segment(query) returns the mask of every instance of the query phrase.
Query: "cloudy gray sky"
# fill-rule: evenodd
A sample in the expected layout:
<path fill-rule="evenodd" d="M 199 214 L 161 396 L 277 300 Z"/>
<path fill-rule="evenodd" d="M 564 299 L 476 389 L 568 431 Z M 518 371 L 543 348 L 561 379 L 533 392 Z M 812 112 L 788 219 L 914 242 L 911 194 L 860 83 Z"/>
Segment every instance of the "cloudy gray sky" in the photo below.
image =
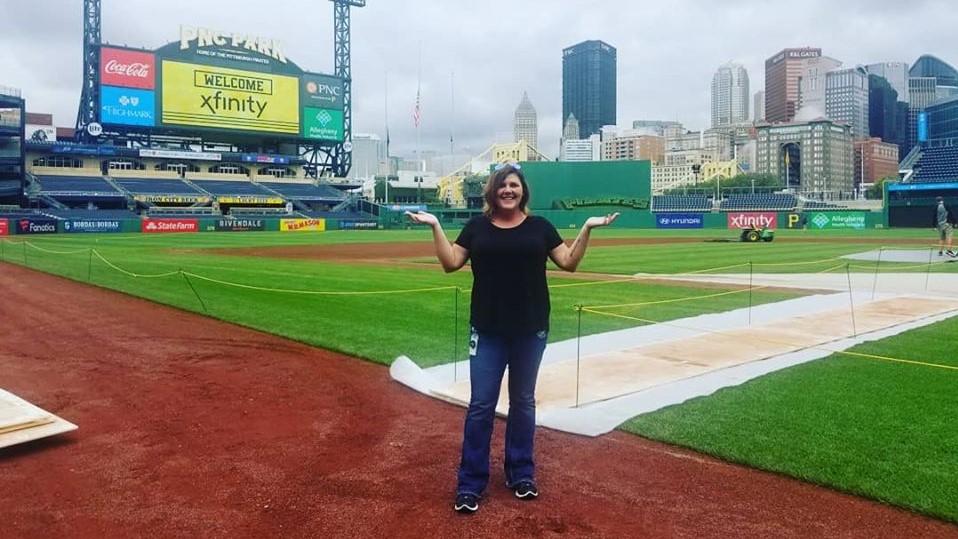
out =
<path fill-rule="evenodd" d="M 448 152 L 450 134 L 455 132 L 456 148 L 479 152 L 496 140 L 511 136 L 513 112 L 525 90 L 538 112 L 540 146 L 547 155 L 555 155 L 561 130 L 561 49 L 584 40 L 600 38 L 618 49 L 618 124 L 629 127 L 634 119 L 679 120 L 692 130 L 709 126 L 709 84 L 717 67 L 731 60 L 744 64 L 749 73 L 752 93 L 764 88 L 764 60 L 783 48 L 813 46 L 848 66 L 887 61 L 913 62 L 924 52 L 958 65 L 958 9 L 945 0 L 808 0 L 788 3 L 759 0 L 674 0 L 670 2 L 551 0 L 368 0 L 366 7 L 352 10 L 353 132 L 384 134 L 387 115 L 394 154 L 411 155 L 416 149 Z M 283 40 L 287 57 L 304 69 L 316 72 L 333 71 L 333 5 L 326 0 L 102 0 L 102 41 L 108 43 L 152 50 L 177 39 L 180 23 Z M 74 125 L 81 83 L 82 0 L 3 0 L 6 22 L 0 35 L 0 84 L 21 89 L 31 112 L 53 112 L 57 126 Z M 421 82 L 422 119 L 418 139 L 412 118 L 418 78 Z"/>

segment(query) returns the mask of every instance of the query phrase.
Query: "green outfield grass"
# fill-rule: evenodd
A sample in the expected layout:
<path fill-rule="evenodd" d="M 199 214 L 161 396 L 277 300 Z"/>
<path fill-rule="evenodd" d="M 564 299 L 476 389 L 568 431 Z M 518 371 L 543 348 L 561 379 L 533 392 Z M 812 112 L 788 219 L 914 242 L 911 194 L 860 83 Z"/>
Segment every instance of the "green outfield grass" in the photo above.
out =
<path fill-rule="evenodd" d="M 694 449 L 727 460 L 788 475 L 958 522 L 958 469 L 953 460 L 958 442 L 958 421 L 954 418 L 958 405 L 958 371 L 837 354 L 824 359 L 787 369 L 708 396 L 632 419 L 621 427 L 626 431 Z M 857 346 L 850 351 L 925 362 L 958 368 L 958 319 L 954 318 L 893 337 Z"/>
<path fill-rule="evenodd" d="M 430 241 L 429 230 L 306 233 L 214 233 L 179 235 L 97 235 L 13 237 L 0 243 L 2 260 L 134 295 L 385 364 L 404 353 L 424 367 L 464 358 L 471 278 L 468 270 L 444 275 L 433 259 L 421 259 L 421 267 L 392 267 L 231 256 L 216 252 L 218 248 L 377 242 Z M 958 371 L 839 355 L 835 355 L 631 420 L 622 426 L 624 430 L 759 468 L 770 470 L 958 522 L 958 467 L 952 463 L 958 434 L 952 414 L 956 408 Z M 732 237 L 735 231 L 710 230 L 684 231 L 625 230 L 612 228 L 595 231 L 593 238 L 673 237 L 691 241 L 681 243 L 591 247 L 579 271 L 618 275 L 726 272 L 791 272 L 851 271 L 864 272 L 955 272 L 958 264 L 849 263 L 838 256 L 881 248 L 927 248 L 936 236 L 929 230 L 777 231 L 777 239 L 809 239 L 755 244 L 705 242 L 711 238 Z M 636 320 L 576 313 L 576 305 L 639 304 L 613 311 L 634 319 L 658 322 L 796 297 L 798 292 L 740 291 L 702 301 L 701 296 L 734 290 L 551 277 L 553 312 L 550 342 L 642 324 Z M 957 366 L 958 324 L 954 319 L 857 347 L 856 351 L 895 358 Z M 663 300 L 686 300 L 656 305 L 641 305 Z M 562 230 L 563 237 L 575 236 L 575 230 Z M 179 270 L 198 276 L 188 279 Z"/>

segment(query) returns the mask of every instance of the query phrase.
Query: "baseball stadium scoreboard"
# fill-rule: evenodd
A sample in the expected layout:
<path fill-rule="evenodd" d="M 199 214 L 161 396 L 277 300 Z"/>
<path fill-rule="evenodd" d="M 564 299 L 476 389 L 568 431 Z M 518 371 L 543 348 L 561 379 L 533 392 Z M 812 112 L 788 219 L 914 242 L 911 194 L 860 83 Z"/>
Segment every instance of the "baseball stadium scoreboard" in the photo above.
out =
<path fill-rule="evenodd" d="M 154 51 L 104 45 L 100 49 L 100 84 L 99 123 L 108 126 L 190 132 L 212 131 L 307 140 L 342 142 L 344 138 L 343 102 L 344 82 L 338 77 L 304 71 L 285 57 L 282 41 L 250 35 L 223 32 L 181 25 L 180 39 Z"/>

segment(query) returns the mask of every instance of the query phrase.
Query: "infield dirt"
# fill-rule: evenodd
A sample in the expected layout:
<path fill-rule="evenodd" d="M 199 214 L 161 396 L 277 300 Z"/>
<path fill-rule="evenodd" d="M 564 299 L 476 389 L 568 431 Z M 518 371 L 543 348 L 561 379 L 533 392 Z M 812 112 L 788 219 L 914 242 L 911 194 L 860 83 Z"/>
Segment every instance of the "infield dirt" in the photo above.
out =
<path fill-rule="evenodd" d="M 620 433 L 590 439 L 540 428 L 537 443 L 541 496 L 534 502 L 519 501 L 502 485 L 502 422 L 493 439 L 493 479 L 478 514 L 468 517 L 453 513 L 451 505 L 463 417 L 462 409 L 419 395 L 389 379 L 388 368 L 160 305 L 7 264 L 0 264 L 0 320 L 5 321 L 0 347 L 0 386 L 79 425 L 76 432 L 0 450 L 0 517 L 3 536 L 23 538 L 182 537 L 353 537 L 800 538 L 958 538 L 957 527 L 881 504 Z"/>

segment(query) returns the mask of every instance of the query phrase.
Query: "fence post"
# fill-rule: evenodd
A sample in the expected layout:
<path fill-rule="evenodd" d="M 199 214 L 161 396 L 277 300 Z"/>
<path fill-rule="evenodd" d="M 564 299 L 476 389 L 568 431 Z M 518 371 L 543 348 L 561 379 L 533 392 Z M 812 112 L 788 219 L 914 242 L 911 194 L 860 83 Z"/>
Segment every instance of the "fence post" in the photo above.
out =
<path fill-rule="evenodd" d="M 581 350 L 581 329 L 582 305 L 578 304 L 574 307 L 577 313 L 577 327 L 576 350 L 576 380 L 575 403 L 575 407 L 578 408 L 579 404 L 580 380 L 580 374 L 581 358 L 580 354 Z"/>
<path fill-rule="evenodd" d="M 874 277 L 873 282 L 873 288 L 871 298 L 873 300 L 875 296 L 877 286 L 877 282 L 880 264 L 883 252 L 883 246 L 880 246 L 879 252 L 876 261 Z"/>
<path fill-rule="evenodd" d="M 857 337 L 857 328 L 855 320 L 855 313 L 853 295 L 853 290 L 851 284 L 849 265 L 847 262 L 845 266 L 848 285 L 849 294 L 851 309 L 851 313 L 853 332 L 853 336 Z"/>
<path fill-rule="evenodd" d="M 210 314 L 205 304 L 188 277 L 188 276 L 180 267 L 179 272 L 185 279 L 189 286 L 200 303 L 205 313 Z"/>

